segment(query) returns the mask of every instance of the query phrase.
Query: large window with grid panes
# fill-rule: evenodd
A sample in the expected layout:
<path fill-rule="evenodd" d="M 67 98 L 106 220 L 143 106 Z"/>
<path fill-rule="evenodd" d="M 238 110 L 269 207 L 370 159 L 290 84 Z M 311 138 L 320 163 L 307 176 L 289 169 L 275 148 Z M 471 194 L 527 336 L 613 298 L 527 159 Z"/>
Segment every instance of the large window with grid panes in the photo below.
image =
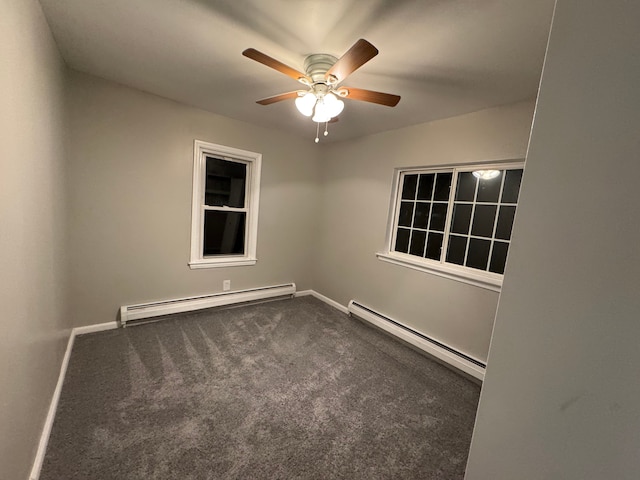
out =
<path fill-rule="evenodd" d="M 381 259 L 428 271 L 497 290 L 501 284 L 511 239 L 511 233 L 516 211 L 523 172 L 523 161 L 509 163 L 400 169 L 396 170 L 395 185 L 387 238 L 387 251 L 378 255 Z"/>

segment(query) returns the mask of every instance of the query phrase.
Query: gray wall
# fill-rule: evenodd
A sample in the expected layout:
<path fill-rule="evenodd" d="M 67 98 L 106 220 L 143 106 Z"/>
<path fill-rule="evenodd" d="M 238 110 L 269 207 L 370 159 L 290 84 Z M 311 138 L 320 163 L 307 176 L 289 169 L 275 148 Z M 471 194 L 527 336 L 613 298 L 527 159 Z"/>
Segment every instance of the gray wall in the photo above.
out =
<path fill-rule="evenodd" d="M 113 321 L 120 305 L 221 291 L 223 279 L 231 279 L 232 290 L 295 281 L 299 290 L 312 288 L 311 264 L 317 233 L 317 149 L 312 140 L 297 138 L 216 115 L 77 72 L 71 72 L 69 90 L 70 137 L 68 165 L 71 269 L 69 302 L 73 325 L 84 325 Z M 193 148 L 194 138 L 263 154 L 257 251 L 258 263 L 254 266 L 189 270 Z"/>
<path fill-rule="evenodd" d="M 59 56 L 38 3 L 34 0 L 2 0 L 0 6 L 0 209 L 0 479 L 23 479 L 27 477 L 54 388 L 69 331 L 63 311 L 65 277 L 64 160 L 63 142 L 64 136 L 64 66 Z"/>
<path fill-rule="evenodd" d="M 335 144 L 315 145 L 311 139 L 300 139 L 222 117 L 77 72 L 70 72 L 68 165 L 71 268 L 69 305 L 74 326 L 113 321 L 120 305 L 220 291 L 223 279 L 231 279 L 233 289 L 295 281 L 300 290 L 312 288 L 344 304 L 354 297 L 482 360 L 486 359 L 498 293 L 381 262 L 374 255 L 383 249 L 393 167 L 402 166 L 524 158 L 534 102 L 527 102 Z M 193 138 L 263 153 L 257 266 L 191 270 L 187 266 L 189 254 Z"/>
<path fill-rule="evenodd" d="M 314 289 L 344 305 L 354 298 L 418 330 L 482 360 L 486 358 L 499 293 L 440 277 L 383 262 L 374 256 L 384 248 L 394 167 L 420 166 L 524 158 L 533 114 L 533 101 L 531 101 L 383 133 L 329 146 L 323 151 L 320 243 L 317 256 Z"/>
<path fill-rule="evenodd" d="M 634 479 L 640 478 L 640 252 L 640 186 L 640 28 L 640 3 L 622 0 L 600 1 L 559 0 L 556 8 L 527 161 L 521 200 L 513 235 L 513 246 L 507 267 L 467 471 L 466 480 L 557 479 L 569 480 Z"/>

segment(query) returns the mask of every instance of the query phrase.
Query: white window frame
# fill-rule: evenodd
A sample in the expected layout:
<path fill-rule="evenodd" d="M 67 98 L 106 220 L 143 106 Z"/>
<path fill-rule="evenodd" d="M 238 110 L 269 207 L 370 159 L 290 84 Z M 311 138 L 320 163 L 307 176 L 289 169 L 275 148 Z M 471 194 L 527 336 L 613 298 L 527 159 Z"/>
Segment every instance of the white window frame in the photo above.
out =
<path fill-rule="evenodd" d="M 393 184 L 388 218 L 384 252 L 376 253 L 377 258 L 386 262 L 480 287 L 489 290 L 500 292 L 504 275 L 445 262 L 447 253 L 441 254 L 441 261 L 434 260 L 394 251 L 397 224 L 400 205 L 399 196 L 401 196 L 403 175 L 419 172 L 453 172 L 444 233 L 443 250 L 448 246 L 451 223 L 453 215 L 453 206 L 457 183 L 458 173 L 479 170 L 498 169 L 524 169 L 524 159 L 511 159 L 501 161 L 474 163 L 456 164 L 415 167 L 399 167 L 394 170 Z"/>
<path fill-rule="evenodd" d="M 188 265 L 192 269 L 254 265 L 258 261 L 256 256 L 261 162 L 262 154 L 216 144 L 195 140 L 194 145 L 193 183 L 190 260 Z M 209 207 L 205 205 L 206 156 L 211 156 L 233 162 L 243 163 L 247 165 L 247 176 L 245 192 L 245 203 L 244 208 L 222 207 Z M 204 213 L 207 209 L 246 212 L 245 236 L 244 255 L 231 255 L 203 256 L 204 226 Z"/>

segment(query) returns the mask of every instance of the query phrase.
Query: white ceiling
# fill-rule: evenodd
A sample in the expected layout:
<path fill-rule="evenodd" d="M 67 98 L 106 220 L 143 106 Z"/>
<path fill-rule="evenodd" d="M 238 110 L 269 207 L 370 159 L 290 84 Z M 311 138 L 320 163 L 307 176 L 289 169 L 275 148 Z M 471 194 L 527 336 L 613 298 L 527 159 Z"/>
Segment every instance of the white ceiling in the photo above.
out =
<path fill-rule="evenodd" d="M 339 123 L 331 125 L 328 140 L 341 140 L 466 113 L 534 97 L 537 90 L 552 13 L 554 0 L 107 0 L 40 0 L 62 55 L 69 67 L 236 119 L 292 132 L 313 139 L 316 124 L 296 111 L 292 100 L 264 107 L 254 102 L 259 99 L 301 87 L 289 77 L 240 55 L 244 49 L 252 47 L 301 71 L 304 58 L 311 53 L 329 53 L 339 58 L 358 38 L 365 38 L 377 47 L 381 53 L 348 78 L 345 85 L 402 95 L 402 99 L 395 109 L 348 99 Z"/>

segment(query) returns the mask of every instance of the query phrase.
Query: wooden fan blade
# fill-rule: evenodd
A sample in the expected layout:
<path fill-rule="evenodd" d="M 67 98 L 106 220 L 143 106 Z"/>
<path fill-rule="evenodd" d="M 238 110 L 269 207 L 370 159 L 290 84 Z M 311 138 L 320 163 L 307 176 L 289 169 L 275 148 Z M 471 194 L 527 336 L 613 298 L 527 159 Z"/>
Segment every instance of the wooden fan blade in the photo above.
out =
<path fill-rule="evenodd" d="M 325 78 L 335 77 L 336 83 L 340 83 L 348 76 L 360 67 L 378 54 L 378 50 L 370 43 L 363 39 L 359 39 L 326 73 Z"/>
<path fill-rule="evenodd" d="M 401 98 L 400 96 L 391 94 L 356 88 L 348 87 L 343 87 L 339 89 L 340 94 L 345 91 L 348 92 L 343 96 L 349 99 L 369 102 L 391 107 L 393 107 L 397 105 Z"/>
<path fill-rule="evenodd" d="M 269 105 L 278 102 L 290 99 L 297 98 L 298 96 L 298 91 L 292 91 L 294 92 L 289 92 L 269 97 L 259 100 L 256 103 L 263 105 Z"/>
<path fill-rule="evenodd" d="M 339 121 L 339 117 L 334 117 L 327 123 L 335 123 Z"/>
<path fill-rule="evenodd" d="M 306 75 L 259 51 L 252 48 L 248 48 L 241 53 L 246 57 L 258 62 L 266 66 L 276 70 L 298 81 L 304 79 L 306 83 L 310 83 L 312 81 Z"/>

